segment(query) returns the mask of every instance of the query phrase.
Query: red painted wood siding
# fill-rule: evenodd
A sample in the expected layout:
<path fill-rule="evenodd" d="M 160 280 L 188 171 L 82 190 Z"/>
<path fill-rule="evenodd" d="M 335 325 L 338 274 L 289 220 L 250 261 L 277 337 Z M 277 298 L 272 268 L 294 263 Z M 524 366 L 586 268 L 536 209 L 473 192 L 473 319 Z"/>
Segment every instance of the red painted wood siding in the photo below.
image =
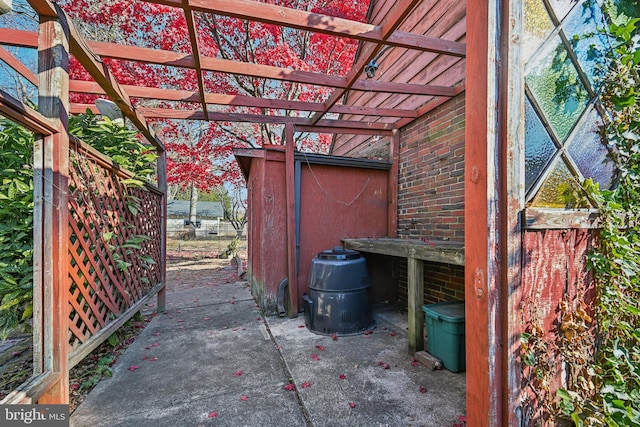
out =
<path fill-rule="evenodd" d="M 308 289 L 308 280 L 311 261 L 318 252 L 340 245 L 342 239 L 352 237 L 386 237 L 388 221 L 388 171 L 382 170 L 301 163 L 301 192 L 300 258 L 298 277 L 298 298 L 299 308 L 303 307 L 302 296 Z M 287 268 L 287 248 L 286 191 L 284 151 L 269 148 L 264 155 L 250 158 L 251 165 L 247 181 L 249 204 L 249 226 L 248 269 L 253 293 L 262 309 L 269 313 L 275 313 L 277 302 L 277 287 L 281 280 L 288 277 Z M 378 289 L 374 295 L 383 295 L 388 291 Z"/>
<path fill-rule="evenodd" d="M 544 332 L 544 340 L 549 344 L 550 352 L 547 357 L 553 359 L 553 364 L 556 370 L 555 383 L 550 384 L 549 393 L 552 399 L 566 374 L 554 346 L 560 333 L 559 328 L 561 320 L 560 303 L 564 300 L 574 309 L 580 300 L 591 306 L 594 300 L 594 289 L 592 277 L 586 270 L 586 256 L 594 243 L 590 230 L 561 230 L 529 231 L 524 234 L 524 245 L 521 288 L 521 320 L 518 325 L 511 325 L 521 334 L 533 320 L 538 321 Z M 516 371 L 518 382 L 509 386 L 520 390 L 521 402 L 527 402 L 521 406 L 520 411 L 524 421 L 523 425 L 536 425 L 546 422 L 545 414 L 524 380 L 530 372 L 526 368 L 523 375 Z M 520 361 L 520 346 L 509 357 Z"/>
<path fill-rule="evenodd" d="M 341 244 L 343 238 L 378 238 L 385 237 L 387 233 L 388 177 L 388 171 L 320 165 L 303 165 L 301 181 L 301 217 L 300 268 L 298 276 L 300 295 L 308 290 L 309 271 L 313 257 L 319 252 Z"/>

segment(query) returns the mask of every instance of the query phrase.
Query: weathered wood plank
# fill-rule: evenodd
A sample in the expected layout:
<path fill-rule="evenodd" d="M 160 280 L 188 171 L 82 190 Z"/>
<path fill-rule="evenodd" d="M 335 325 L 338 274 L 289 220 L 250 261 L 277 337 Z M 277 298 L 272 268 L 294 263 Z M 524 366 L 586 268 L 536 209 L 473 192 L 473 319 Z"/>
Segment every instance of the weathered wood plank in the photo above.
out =
<path fill-rule="evenodd" d="M 294 157 L 295 151 L 294 134 L 295 130 L 292 124 L 288 123 L 285 128 L 285 174 L 286 196 L 286 219 L 287 223 L 286 227 L 287 241 L 287 257 L 288 285 L 290 300 L 290 308 L 289 317 L 293 318 L 298 316 L 298 286 L 296 262 L 295 208 L 295 184 Z"/>
<path fill-rule="evenodd" d="M 22 384 L 0 401 L 0 405 L 32 404 L 38 401 L 43 393 L 51 388 L 62 379 L 60 373 L 50 372 L 46 372 L 35 376 L 26 382 Z"/>
<path fill-rule="evenodd" d="M 465 266 L 464 245 L 458 242 L 442 241 L 424 241 L 404 239 L 386 239 L 343 239 L 345 247 L 359 251 L 375 253 L 400 257 L 420 259 L 420 260 Z"/>
<path fill-rule="evenodd" d="M 167 227 L 167 196 L 168 192 L 167 175 L 167 160 L 166 151 L 157 149 L 158 157 L 156 162 L 157 166 L 157 173 L 158 187 L 163 196 L 162 195 L 161 215 L 160 222 L 161 226 L 160 230 L 160 260 L 163 265 L 166 265 Z M 166 312 L 166 268 L 162 268 L 160 280 L 163 286 L 158 292 L 157 297 L 157 312 Z"/>
<path fill-rule="evenodd" d="M 499 222 L 498 214 L 505 208 L 504 202 L 496 192 L 496 187 L 503 179 L 500 165 L 493 163 L 498 147 L 496 107 L 502 107 L 496 98 L 500 61 L 496 60 L 499 20 L 495 18 L 500 8 L 495 0 L 467 2 L 467 35 L 465 133 L 465 207 L 473 209 L 473 214 L 465 214 L 465 310 L 466 366 L 468 382 L 466 387 L 467 417 L 477 426 L 494 426 L 507 425 L 501 421 L 503 393 L 501 380 L 502 344 L 495 331 L 495 322 L 500 315 L 498 301 L 501 269 L 496 226 Z"/>
<path fill-rule="evenodd" d="M 43 392 L 39 399 L 39 403 L 69 403 L 69 388 L 67 362 L 68 315 L 67 290 L 69 279 L 69 221 L 67 205 L 68 197 L 67 191 L 69 176 L 69 140 L 67 129 L 69 101 L 68 97 L 69 29 L 55 18 L 41 17 L 39 27 L 38 54 L 39 82 L 39 96 L 38 101 L 39 111 L 55 123 L 58 133 L 44 138 L 44 210 L 43 223 L 44 241 L 43 258 L 44 336 L 43 371 L 56 373 L 60 377 L 49 389 Z"/>
<path fill-rule="evenodd" d="M 527 229 L 531 230 L 540 229 L 589 229 L 599 227 L 598 220 L 599 211 L 596 209 L 583 209 L 567 210 L 543 208 L 528 208 L 523 211 L 523 221 Z"/>
<path fill-rule="evenodd" d="M 422 304 L 424 296 L 424 272 L 423 261 L 409 257 L 408 260 L 408 330 L 409 352 L 412 356 L 418 351 L 424 350 L 424 315 L 422 309 Z"/>

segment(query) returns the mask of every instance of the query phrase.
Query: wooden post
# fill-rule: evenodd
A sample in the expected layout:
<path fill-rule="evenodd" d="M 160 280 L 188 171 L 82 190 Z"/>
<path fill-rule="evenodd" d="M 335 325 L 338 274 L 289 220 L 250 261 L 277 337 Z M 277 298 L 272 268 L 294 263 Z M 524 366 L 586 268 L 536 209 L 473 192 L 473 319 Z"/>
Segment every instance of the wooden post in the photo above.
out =
<path fill-rule="evenodd" d="M 294 159 L 295 144 L 294 141 L 294 125 L 288 122 L 285 126 L 285 174 L 286 196 L 286 213 L 287 255 L 288 285 L 290 305 L 289 308 L 289 317 L 293 318 L 298 316 L 298 293 L 296 261 L 295 196 L 295 182 Z"/>
<path fill-rule="evenodd" d="M 508 425 L 502 411 L 504 394 L 503 373 L 503 292 L 505 285 L 501 270 L 504 266 L 501 250 L 505 248 L 503 239 L 505 202 L 501 190 L 504 168 L 504 153 L 501 149 L 505 141 L 501 140 L 499 102 L 500 78 L 499 45 L 501 26 L 501 0 L 480 0 L 467 3 L 467 33 L 465 131 L 465 316 L 467 394 L 467 418 L 476 426 L 496 426 Z"/>
<path fill-rule="evenodd" d="M 424 298 L 424 274 L 423 261 L 412 257 L 407 257 L 408 269 L 408 314 L 409 352 L 412 356 L 418 351 L 424 350 L 424 313 L 422 309 Z"/>
<path fill-rule="evenodd" d="M 400 133 L 397 129 L 393 131 L 390 143 L 390 154 L 391 170 L 389 171 L 388 190 L 388 214 L 387 237 L 392 238 L 397 237 L 397 220 L 398 214 L 397 210 L 398 194 L 399 154 Z"/>
<path fill-rule="evenodd" d="M 41 396 L 37 403 L 69 403 L 69 386 L 67 366 L 68 348 L 68 334 L 69 250 L 68 191 L 69 169 L 69 137 L 67 132 L 69 100 L 68 95 L 69 86 L 68 69 L 68 29 L 55 18 L 40 16 L 38 57 L 39 71 L 39 112 L 55 122 L 58 133 L 44 138 L 43 144 L 44 184 L 43 193 L 44 197 L 43 234 L 44 238 L 43 253 L 43 308 L 44 328 L 43 345 L 44 350 L 43 365 L 44 371 L 59 375 L 59 379 Z"/>
<path fill-rule="evenodd" d="M 161 148 L 157 148 L 157 176 L 158 188 L 163 194 L 162 200 L 160 224 L 160 260 L 162 264 L 161 275 L 160 281 L 164 284 L 157 295 L 157 313 L 166 311 L 166 290 L 167 286 L 166 279 L 166 255 L 167 233 L 167 196 L 168 190 L 166 160 L 166 151 Z"/>
<path fill-rule="evenodd" d="M 506 202 L 503 204 L 500 233 L 504 236 L 500 252 L 502 265 L 502 281 L 507 286 L 501 286 L 504 316 L 503 339 L 506 348 L 503 354 L 503 379 L 505 386 L 502 411 L 503 425 L 520 425 L 522 396 L 520 359 L 521 347 L 520 335 L 522 302 L 521 265 L 523 246 L 522 224 L 520 220 L 520 212 L 525 209 L 524 101 L 525 97 L 524 66 L 522 56 L 520 35 L 524 33 L 524 2 L 507 0 L 502 5 L 502 12 L 501 56 L 506 65 L 502 69 L 500 85 L 500 141 L 504 142 L 501 147 L 503 163 L 501 192 L 500 197 Z"/>

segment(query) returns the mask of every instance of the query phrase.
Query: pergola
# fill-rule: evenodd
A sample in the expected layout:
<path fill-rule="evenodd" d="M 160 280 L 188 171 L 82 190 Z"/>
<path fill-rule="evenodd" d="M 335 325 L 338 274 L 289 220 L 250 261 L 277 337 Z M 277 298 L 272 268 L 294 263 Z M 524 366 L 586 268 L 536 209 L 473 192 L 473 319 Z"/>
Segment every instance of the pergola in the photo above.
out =
<path fill-rule="evenodd" d="M 469 418 L 488 425 L 498 419 L 504 403 L 499 396 L 503 380 L 501 351 L 490 350 L 490 344 L 503 334 L 497 330 L 502 316 L 495 301 L 500 295 L 487 293 L 486 287 L 494 286 L 494 267 L 507 258 L 507 253 L 498 254 L 496 234 L 489 230 L 489 223 L 504 231 L 518 216 L 506 211 L 499 213 L 489 207 L 488 194 L 493 194 L 500 203 L 506 203 L 507 193 L 494 194 L 494 181 L 499 172 L 487 166 L 496 149 L 496 135 L 507 128 L 497 129 L 495 124 L 505 119 L 487 107 L 499 105 L 497 88 L 506 89 L 508 84 L 499 77 L 496 53 L 503 36 L 499 30 L 499 18 L 510 14 L 509 5 L 493 2 L 458 2 L 447 0 L 422 0 L 372 1 L 369 24 L 248 0 L 147 0 L 152 3 L 180 8 L 185 15 L 191 46 L 191 54 L 85 40 L 62 8 L 48 0 L 28 0 L 41 19 L 39 34 L 10 29 L 0 29 L 0 44 L 39 48 L 41 72 L 36 76 L 6 50 L 0 48 L 0 58 L 40 88 L 41 105 L 38 114 L 0 93 L 0 114 L 30 122 L 50 135 L 53 152 L 67 144 L 64 130 L 68 114 L 79 113 L 96 106 L 68 104 L 68 92 L 107 95 L 159 151 L 159 188 L 166 191 L 166 170 L 163 144 L 147 122 L 154 118 L 285 124 L 287 158 L 293 159 L 293 136 L 295 132 L 335 133 L 332 154 L 352 155 L 373 136 L 390 137 L 389 154 L 397 178 L 398 130 L 465 90 L 467 99 L 467 162 L 469 173 L 467 203 L 476 210 L 467 220 L 466 254 L 467 310 L 467 336 L 475 334 L 475 339 L 467 341 L 468 367 L 467 393 Z M 196 22 L 199 14 L 217 14 L 358 40 L 360 48 L 353 65 L 344 77 L 201 56 Z M 305 102 L 283 99 L 263 99 L 205 91 L 205 72 L 228 73 L 329 87 L 332 93 L 324 102 Z M 193 69 L 197 77 L 197 91 L 121 85 L 103 62 L 102 57 Z M 57 349 L 50 368 L 59 374 L 41 384 L 40 403 L 65 401 L 66 392 L 64 351 Z M 64 50 L 74 56 L 93 77 L 94 82 L 66 80 Z M 135 107 L 131 100 L 136 98 L 194 103 L 196 109 L 155 108 Z M 238 106 L 303 112 L 295 115 L 243 114 L 224 112 L 224 108 Z M 53 347 L 61 347 L 67 333 L 62 316 L 53 320 Z M 367 77 L 363 69 L 375 58 L 380 67 L 375 77 Z M 65 271 L 53 281 L 52 292 L 59 292 Z M 55 218 L 54 230 L 63 228 L 66 217 Z M 496 324 L 489 325 L 489 313 L 497 317 Z M 164 295 L 160 290 L 161 308 Z"/>

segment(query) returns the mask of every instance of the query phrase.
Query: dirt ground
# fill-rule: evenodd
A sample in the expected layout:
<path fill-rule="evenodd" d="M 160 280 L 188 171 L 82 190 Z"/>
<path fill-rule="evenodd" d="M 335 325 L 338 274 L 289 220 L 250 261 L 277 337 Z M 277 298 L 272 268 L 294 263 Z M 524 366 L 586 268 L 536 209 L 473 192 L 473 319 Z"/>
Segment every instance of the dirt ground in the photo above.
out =
<path fill-rule="evenodd" d="M 231 238 L 226 239 L 181 241 L 173 240 L 167 241 L 167 292 L 174 292 L 193 287 L 198 287 L 213 283 L 228 283 L 236 281 L 246 268 L 246 240 L 239 240 L 237 253 L 242 263 L 242 270 L 238 269 L 237 263 L 234 258 L 217 258 L 231 244 Z M 70 371 L 70 412 L 73 412 L 91 390 L 104 378 L 110 376 L 112 366 L 126 349 L 153 318 L 156 313 L 139 314 L 117 331 L 117 338 L 104 342 Z M 33 370 L 32 346 L 27 335 L 19 343 L 0 351 L 0 400 L 29 378 Z"/>

